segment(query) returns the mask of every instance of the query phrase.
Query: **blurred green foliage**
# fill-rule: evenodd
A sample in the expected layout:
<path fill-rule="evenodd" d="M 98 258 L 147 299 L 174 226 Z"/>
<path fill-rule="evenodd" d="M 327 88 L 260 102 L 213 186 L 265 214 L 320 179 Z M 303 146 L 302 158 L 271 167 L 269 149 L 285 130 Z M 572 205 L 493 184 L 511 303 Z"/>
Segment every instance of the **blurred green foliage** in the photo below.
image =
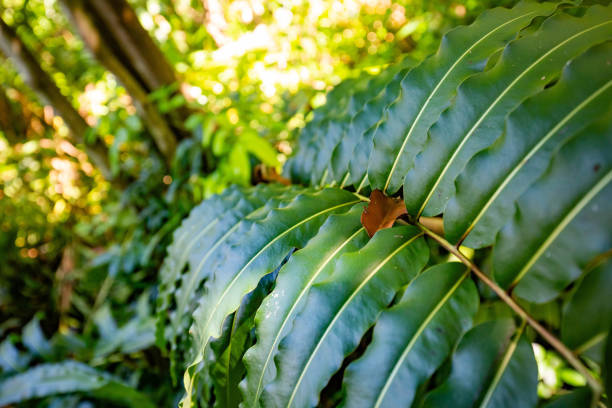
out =
<path fill-rule="evenodd" d="M 175 404 L 181 385 L 170 383 L 167 361 L 153 345 L 153 327 L 150 307 L 155 297 L 157 273 L 174 229 L 196 203 L 234 183 L 252 184 L 254 166 L 259 163 L 279 170 L 291 151 L 296 134 L 310 118 L 312 109 L 324 104 L 326 92 L 345 78 L 376 72 L 408 55 L 418 60 L 434 52 L 443 33 L 452 26 L 466 24 L 491 5 L 509 5 L 516 1 L 438 0 L 284 0 L 280 1 L 240 0 L 220 2 L 222 22 L 217 25 L 204 8 L 205 0 L 130 0 L 142 24 L 180 75 L 180 83 L 153 92 L 149 97 L 163 114 L 188 106 L 194 112 L 184 124 L 192 136 L 181 141 L 171 165 L 167 166 L 153 147 L 150 136 L 125 89 L 90 55 L 55 0 L 0 0 L 0 17 L 12 26 L 90 126 L 89 140 L 99 138 L 108 146 L 111 169 L 121 182 L 111 186 L 89 163 L 85 154 L 69 142 L 66 125 L 26 87 L 11 62 L 0 56 L 0 90 L 9 107 L 0 128 L 0 285 L 0 379 L 38 364 L 74 359 L 108 372 L 148 395 L 157 407 Z M 96 402 L 95 393 L 80 392 L 78 396 L 50 397 L 31 406 L 81 406 L 82 401 Z"/>

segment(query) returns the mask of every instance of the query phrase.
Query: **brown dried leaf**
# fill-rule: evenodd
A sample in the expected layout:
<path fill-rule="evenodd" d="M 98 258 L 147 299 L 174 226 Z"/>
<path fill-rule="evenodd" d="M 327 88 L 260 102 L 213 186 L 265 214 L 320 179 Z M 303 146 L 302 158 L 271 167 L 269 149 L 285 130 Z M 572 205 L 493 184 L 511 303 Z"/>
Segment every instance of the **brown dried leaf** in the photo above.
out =
<path fill-rule="evenodd" d="M 386 197 L 380 190 L 374 190 L 370 196 L 370 203 L 364 210 L 361 216 L 361 222 L 371 238 L 378 230 L 391 227 L 394 223 L 396 219 L 402 215 L 407 214 L 406 206 L 401 198 Z"/>
<path fill-rule="evenodd" d="M 275 168 L 267 166 L 263 164 L 257 164 L 253 170 L 253 184 L 266 183 L 272 183 L 276 182 L 285 185 L 291 185 L 291 181 L 283 177 L 277 173 Z"/>

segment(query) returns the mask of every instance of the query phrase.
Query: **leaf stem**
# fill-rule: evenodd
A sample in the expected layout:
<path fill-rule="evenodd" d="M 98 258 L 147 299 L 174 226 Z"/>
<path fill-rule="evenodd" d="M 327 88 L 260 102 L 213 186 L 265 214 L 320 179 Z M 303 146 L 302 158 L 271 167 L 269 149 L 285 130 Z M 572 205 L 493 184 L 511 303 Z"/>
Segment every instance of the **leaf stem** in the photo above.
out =
<path fill-rule="evenodd" d="M 356 192 L 353 192 L 354 195 L 361 200 L 365 202 L 370 202 L 370 198 L 362 195 Z"/>
<path fill-rule="evenodd" d="M 417 222 L 417 226 L 448 251 L 459 259 L 464 264 L 471 269 L 475 275 L 495 292 L 498 297 L 503 301 L 517 314 L 522 318 L 543 338 L 565 358 L 579 373 L 583 375 L 593 392 L 595 401 L 597 401 L 602 392 L 602 385 L 592 376 L 587 368 L 573 352 L 568 348 L 555 336 L 547 330 L 536 320 L 532 317 L 503 289 L 499 286 L 453 245 L 437 234 L 421 224 Z"/>

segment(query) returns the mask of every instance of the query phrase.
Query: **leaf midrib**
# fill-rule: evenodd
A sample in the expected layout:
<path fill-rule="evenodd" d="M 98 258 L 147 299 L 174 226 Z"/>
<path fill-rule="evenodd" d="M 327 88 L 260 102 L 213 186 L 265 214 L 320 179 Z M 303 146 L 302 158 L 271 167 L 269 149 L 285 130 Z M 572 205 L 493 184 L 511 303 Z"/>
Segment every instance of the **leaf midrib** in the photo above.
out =
<path fill-rule="evenodd" d="M 403 362 L 416 343 L 416 342 L 427 327 L 439 311 L 446 303 L 464 281 L 469 274 L 469 270 L 465 272 L 451 288 L 445 296 L 438 302 L 433 310 L 428 314 L 426 318 L 419 327 L 406 347 L 398 359 L 387 379 L 376 401 L 374 408 L 379 408 L 383 401 L 385 396 L 400 368 Z"/>
<path fill-rule="evenodd" d="M 398 247 L 389 255 L 378 264 L 366 278 L 363 280 L 342 305 L 332 320 L 327 326 L 323 334 L 319 339 L 314 349 L 302 370 L 294 387 L 286 408 L 290 408 L 303 379 L 310 365 L 327 335 L 329 334 L 335 323 L 354 298 L 359 292 L 376 274 L 387 262 L 403 249 L 423 235 L 423 233 L 419 233 Z"/>
<path fill-rule="evenodd" d="M 361 202 L 360 200 L 353 201 L 342 203 L 318 212 L 308 217 L 293 225 L 278 235 L 270 241 L 251 258 L 234 277 L 223 292 L 214 306 L 209 313 L 209 317 L 204 326 L 202 332 L 206 332 L 215 313 L 218 308 L 223 302 L 224 298 L 242 274 L 250 265 L 256 259 L 272 245 L 285 235 L 307 222 L 321 215 L 339 208 Z M 205 338 L 201 347 L 202 351 L 205 348 L 208 342 L 208 338 Z"/>
<path fill-rule="evenodd" d="M 567 214 L 555 228 L 548 237 L 538 248 L 534 254 L 524 266 L 511 284 L 511 287 L 515 287 L 541 256 L 563 231 L 592 199 L 612 181 L 612 169 L 607 174 L 600 179 L 581 199 Z"/>
<path fill-rule="evenodd" d="M 185 263 L 188 256 L 191 250 L 199 238 L 201 237 L 218 223 L 218 218 L 197 233 L 191 241 L 185 246 L 183 251 L 180 257 L 179 265 L 183 265 Z M 189 234 L 185 234 L 183 238 L 187 238 Z M 176 244 L 182 244 L 182 239 Z"/>
<path fill-rule="evenodd" d="M 460 143 L 454 150 L 452 155 L 445 165 L 418 211 L 416 218 L 418 219 L 422 214 L 426 206 L 437 188 L 463 147 L 487 116 L 505 95 L 530 71 L 547 57 L 565 44 L 586 33 L 607 24 L 612 24 L 612 21 L 607 21 L 590 27 L 575 34 L 559 43 L 537 59 L 524 70 L 509 84 L 483 113 L 476 122 L 470 129 Z"/>
<path fill-rule="evenodd" d="M 560 121 L 525 155 L 515 167 L 506 177 L 479 212 L 470 225 L 463 234 L 459 241 L 462 242 L 469 234 L 484 215 L 489 208 L 516 175 L 548 140 L 554 136 L 567 122 L 581 110 L 609 88 L 612 84 L 612 80 L 590 95 L 577 106 Z"/>
<path fill-rule="evenodd" d="M 306 284 L 294 302 L 291 308 L 283 320 L 282 324 L 279 329 L 273 343 L 267 356 L 260 375 L 255 395 L 253 399 L 253 404 L 258 400 L 262 390 L 262 385 L 265 373 L 276 345 L 278 342 L 286 324 L 304 295 L 308 292 L 313 283 L 327 265 L 344 247 L 358 235 L 365 230 L 362 226 L 347 239 L 324 261 Z"/>
<path fill-rule="evenodd" d="M 514 338 L 508 347 L 499 366 L 498 366 L 494 376 L 480 405 L 480 408 L 486 408 L 490 401 L 496 388 L 500 381 L 516 349 L 526 325 L 525 320 L 521 325 Z"/>
<path fill-rule="evenodd" d="M 189 293 L 195 282 L 205 262 L 208 258 L 214 251 L 217 247 L 225 241 L 229 235 L 231 235 L 240 224 L 241 220 L 239 220 L 210 248 L 202 259 L 199 263 L 197 268 L 195 272 L 190 275 L 189 279 L 185 288 L 190 289 L 184 293 Z M 176 311 L 178 312 L 177 315 L 182 315 L 184 309 L 189 298 L 185 296 L 181 296 L 178 301 Z M 256 213 L 259 208 L 249 214 L 250 215 Z M 175 324 L 175 331 L 177 328 Z"/>
<path fill-rule="evenodd" d="M 201 236 L 216 224 L 217 220 L 216 220 L 204 228 L 198 233 L 196 235 L 192 241 L 184 248 L 182 252 L 178 258 L 179 260 L 178 265 L 183 265 L 186 260 L 187 256 L 193 245 Z M 188 231 L 185 231 L 185 234 L 181 235 L 180 239 L 173 245 L 178 246 L 183 243 L 184 240 L 189 237 Z M 176 281 L 172 280 L 167 283 L 172 284 Z"/>
<path fill-rule="evenodd" d="M 395 158 L 390 172 L 385 183 L 383 190 L 386 192 L 403 151 L 415 128 L 417 123 L 428 105 L 436 93 L 443 83 L 460 62 L 479 44 L 494 33 L 505 26 L 514 22 L 519 19 L 524 18 L 537 12 L 533 11 L 528 13 L 527 13 L 508 21 L 492 30 L 482 37 L 468 48 L 453 64 L 446 72 L 428 96 L 411 125 L 410 129 L 406 135 L 402 144 Z"/>

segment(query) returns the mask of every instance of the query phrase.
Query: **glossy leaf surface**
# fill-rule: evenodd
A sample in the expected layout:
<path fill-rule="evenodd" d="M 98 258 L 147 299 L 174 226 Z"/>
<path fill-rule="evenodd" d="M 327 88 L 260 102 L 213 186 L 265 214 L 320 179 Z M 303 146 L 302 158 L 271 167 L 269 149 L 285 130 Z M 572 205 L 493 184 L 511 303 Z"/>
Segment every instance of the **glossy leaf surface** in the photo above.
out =
<path fill-rule="evenodd" d="M 469 278 L 469 273 L 463 265 L 458 263 L 450 263 L 437 265 L 425 271 L 409 285 L 400 302 L 381 315 L 375 328 L 372 342 L 363 356 L 349 366 L 345 374 L 345 384 L 346 398 L 342 406 L 351 407 L 384 407 L 411 406 L 419 387 L 423 385 L 450 353 L 461 335 L 470 327 L 478 306 L 478 297 L 475 285 Z"/>
<path fill-rule="evenodd" d="M 422 406 L 428 408 L 453 406 L 457 408 L 480 407 L 484 408 L 503 407 L 535 407 L 537 403 L 537 386 L 538 370 L 531 346 L 525 337 L 522 328 L 517 331 L 511 319 L 486 322 L 475 327 L 465 334 L 457 347 L 451 362 L 451 370 L 447 380 L 427 395 Z"/>
<path fill-rule="evenodd" d="M 280 342 L 293 327 L 293 322 L 305 303 L 310 288 L 315 284 L 329 278 L 333 272 L 336 261 L 345 253 L 356 251 L 367 242 L 368 237 L 360 222 L 360 216 L 364 205 L 356 205 L 346 214 L 330 216 L 319 232 L 304 249 L 297 251 L 280 271 L 274 291 L 264 301 L 255 318 L 257 342 L 245 355 L 245 364 L 248 369 L 243 391 L 248 406 L 257 406 L 264 387 L 276 377 L 276 367 L 274 360 Z"/>
<path fill-rule="evenodd" d="M 465 246 L 477 248 L 493 244 L 495 235 L 512 216 L 516 199 L 545 171 L 552 155 L 557 147 L 570 137 L 607 112 L 612 98 L 612 67 L 609 75 L 602 75 L 602 70 L 612 58 L 612 43 L 608 42 L 593 48 L 566 65 L 558 83 L 526 101 L 510 115 L 506 122 L 504 134 L 495 144 L 479 153 L 470 161 L 456 182 L 456 193 L 446 208 L 444 219 L 446 237 L 452 242 L 462 241 Z"/>
<path fill-rule="evenodd" d="M 303 310 L 294 323 L 293 330 L 282 340 L 276 360 L 278 372 L 276 380 L 265 388 L 263 396 L 264 406 L 302 407 L 317 405 L 318 395 L 334 372 L 339 369 L 345 356 L 354 350 L 367 330 L 392 300 L 397 290 L 411 280 L 424 265 L 428 258 L 428 252 L 418 230 L 412 227 L 396 227 L 379 231 L 363 248 L 355 252 L 344 254 L 338 261 L 333 275 L 328 279 L 312 287 Z"/>
<path fill-rule="evenodd" d="M 612 38 L 612 7 L 593 6 L 580 18 L 561 13 L 556 14 L 546 20 L 536 32 L 515 40 L 508 45 L 496 65 L 488 71 L 473 76 L 459 86 L 454 103 L 431 128 L 421 154 L 417 157 L 412 168 L 406 175 L 404 182 L 404 195 L 409 213 L 417 218 L 421 215 L 435 216 L 441 213 L 454 192 L 454 181 L 471 157 L 479 151 L 491 145 L 503 132 L 506 116 L 526 98 L 540 91 L 557 76 L 568 60 L 579 55 L 590 47 Z"/>
<path fill-rule="evenodd" d="M 400 189 L 405 175 L 411 167 L 416 154 L 420 152 L 427 136 L 427 131 L 437 120 L 457 91 L 457 87 L 469 76 L 483 69 L 488 58 L 515 36 L 517 31 L 529 24 L 536 17 L 549 15 L 557 6 L 553 3 L 522 2 L 511 10 L 500 8 L 484 12 L 471 26 L 458 28 L 446 34 L 437 53 L 405 76 L 401 83 L 401 91 L 398 97 L 383 113 L 384 117 L 377 129 L 373 138 L 374 144 L 368 167 L 368 178 L 373 188 L 380 189 L 388 194 L 393 194 Z"/>
<path fill-rule="evenodd" d="M 610 113 L 578 133 L 561 148 L 546 173 L 519 198 L 515 218 L 499 233 L 494 250 L 494 277 L 504 287 L 515 287 L 514 293 L 529 301 L 541 303 L 552 299 L 571 282 L 579 277 L 584 267 L 594 258 L 612 248 L 612 217 L 606 216 L 612 209 L 612 151 L 609 147 L 612 143 L 612 121 Z"/>

